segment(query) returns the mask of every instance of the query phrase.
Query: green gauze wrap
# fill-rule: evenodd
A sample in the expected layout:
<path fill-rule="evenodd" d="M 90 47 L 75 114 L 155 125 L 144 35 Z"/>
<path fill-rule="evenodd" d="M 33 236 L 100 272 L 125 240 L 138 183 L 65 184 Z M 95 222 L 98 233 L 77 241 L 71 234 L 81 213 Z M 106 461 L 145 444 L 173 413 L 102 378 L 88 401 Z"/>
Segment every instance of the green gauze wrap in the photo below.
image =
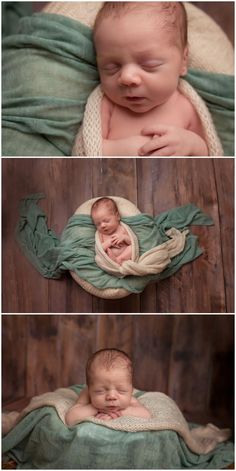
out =
<path fill-rule="evenodd" d="M 112 288 L 124 288 L 133 293 L 140 293 L 150 281 L 159 281 L 172 275 L 183 265 L 197 258 L 202 252 L 197 243 L 197 237 L 189 233 L 186 239 L 186 243 L 183 251 L 172 259 L 167 268 L 159 274 L 138 277 L 134 276 L 128 276 L 124 278 L 118 278 L 105 272 L 99 268 L 95 262 L 95 227 L 90 216 L 86 215 L 74 215 L 69 219 L 60 239 L 56 235 L 52 230 L 48 229 L 46 216 L 44 212 L 38 205 L 38 201 L 43 198 L 43 194 L 36 194 L 22 200 L 20 207 L 20 219 L 17 226 L 17 239 L 24 253 L 38 271 L 46 278 L 59 278 L 67 270 L 75 272 L 80 277 L 99 289 Z M 142 214 L 122 218 L 122 221 L 129 225 L 138 238 L 140 255 L 169 239 L 164 232 L 173 227 L 182 231 L 191 225 L 213 225 L 213 221 L 192 203 L 168 211 L 154 217 L 146 214 Z"/>
<path fill-rule="evenodd" d="M 37 13 L 17 20 L 17 27 L 13 24 L 9 26 L 8 31 L 15 33 L 4 37 L 3 43 L 2 62 L 2 156 L 56 156 L 71 155 L 72 146 L 82 120 L 87 99 L 94 88 L 98 85 L 99 81 L 91 29 L 80 22 L 64 16 L 56 14 Z M 226 75 L 195 70 L 191 69 L 185 77 L 203 99 L 209 109 L 224 150 L 224 155 L 234 156 L 234 77 Z"/>

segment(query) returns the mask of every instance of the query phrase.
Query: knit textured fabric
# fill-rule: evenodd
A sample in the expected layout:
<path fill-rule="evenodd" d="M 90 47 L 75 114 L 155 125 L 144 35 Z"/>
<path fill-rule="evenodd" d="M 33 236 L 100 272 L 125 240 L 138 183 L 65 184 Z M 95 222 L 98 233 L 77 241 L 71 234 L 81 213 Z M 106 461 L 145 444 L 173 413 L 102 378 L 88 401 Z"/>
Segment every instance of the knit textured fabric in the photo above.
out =
<path fill-rule="evenodd" d="M 101 87 L 99 85 L 91 94 L 87 101 L 82 125 L 77 134 L 71 155 L 78 156 L 103 156 L 102 143 L 101 106 L 103 95 Z M 211 115 L 204 101 L 200 96 L 188 82 L 182 79 L 179 84 L 179 89 L 184 96 L 186 96 L 193 105 L 200 119 L 204 133 L 204 137 L 208 147 L 209 156 L 223 156 L 223 149 L 215 128 Z"/>
<path fill-rule="evenodd" d="M 92 417 L 81 420 L 80 423 L 87 421 L 102 425 L 114 430 L 129 432 L 136 432 L 156 430 L 171 430 L 177 432 L 183 439 L 191 451 L 200 454 L 205 454 L 210 452 L 216 447 L 218 443 L 228 440 L 231 435 L 230 429 L 225 429 L 221 430 L 211 424 L 206 427 L 190 430 L 187 422 L 177 405 L 171 398 L 164 394 L 159 392 L 149 392 L 139 396 L 138 400 L 150 411 L 151 415 L 149 419 L 139 417 L 127 416 L 122 416 L 116 419 L 110 421 L 106 421 Z M 51 406 L 56 409 L 61 420 L 66 424 L 65 416 L 69 409 L 74 406 L 78 398 L 77 394 L 69 388 L 63 388 L 51 393 L 43 394 L 32 399 L 29 405 L 17 416 L 15 421 L 12 422 L 10 427 L 3 429 L 3 433 L 9 432 L 25 416 L 32 411 L 45 406 Z M 12 412 L 8 415 L 12 416 Z"/>
<path fill-rule="evenodd" d="M 141 276 L 127 276 L 123 278 L 118 278 L 105 272 L 98 267 L 95 261 L 95 227 L 90 216 L 85 214 L 76 214 L 70 218 L 62 234 L 60 239 L 47 226 L 47 217 L 37 203 L 43 197 L 40 193 L 22 200 L 20 208 L 20 217 L 17 227 L 17 238 L 24 253 L 39 272 L 46 278 L 58 278 L 67 270 L 74 272 L 81 278 L 99 289 L 112 288 L 122 288 L 134 293 L 140 293 L 150 281 L 159 281 L 172 275 L 184 264 L 192 261 L 202 253 L 197 242 L 197 237 L 191 234 L 187 234 L 184 248 L 179 254 L 172 258 L 168 266 L 160 274 Z M 213 225 L 212 219 L 195 206 L 191 204 L 178 207 L 154 217 L 146 214 L 139 214 L 122 218 L 123 222 L 131 227 L 139 242 L 139 252 L 141 256 L 154 247 L 168 241 L 167 231 L 173 228 L 177 229 L 181 232 L 191 225 Z"/>
<path fill-rule="evenodd" d="M 95 260 L 98 266 L 103 270 L 115 276 L 122 277 L 133 275 L 136 276 L 141 276 L 161 273 L 170 264 L 171 259 L 183 251 L 185 245 L 186 237 L 188 230 L 181 232 L 173 228 L 166 232 L 169 240 L 147 251 L 140 258 L 139 253 L 139 246 L 137 237 L 127 224 L 121 223 L 121 224 L 126 230 L 131 241 L 131 248 L 132 252 L 130 260 L 126 260 L 120 265 L 109 257 L 103 248 L 100 239 L 98 231 L 95 234 L 95 251 L 96 253 Z"/>
<path fill-rule="evenodd" d="M 95 419 L 82 422 L 70 428 L 63 423 L 66 410 L 74 404 L 80 392 L 84 386 L 76 384 L 69 389 L 65 388 L 33 398 L 32 402 L 19 414 L 12 421 L 12 428 L 3 438 L 2 451 L 7 457 L 12 458 L 17 462 L 17 469 L 191 469 L 216 469 L 225 468 L 234 461 L 234 445 L 229 441 L 219 443 L 228 431 L 219 431 L 213 426 L 201 427 L 186 423 L 175 403 L 168 397 L 160 393 L 143 393 L 137 390 L 134 394 L 139 400 L 153 408 L 153 416 L 151 420 L 136 419 L 131 423 L 125 416 L 123 425 L 120 419 L 113 420 L 113 429 L 110 423 Z M 196 453 L 190 450 L 191 445 L 206 449 L 209 445 L 213 446 L 213 434 L 215 442 L 219 442 L 213 450 L 203 454 Z M 131 432 L 123 431 L 122 427 L 132 427 L 136 430 L 139 423 L 142 430 Z M 178 428 L 179 432 L 165 427 L 169 427 Z M 185 439 L 189 440 L 190 447 L 186 443 Z"/>
<path fill-rule="evenodd" d="M 46 5 L 45 12 L 25 17 L 17 22 L 17 27 L 13 24 L 9 30 L 16 32 L 3 39 L 2 68 L 2 127 L 2 154 L 6 156 L 56 156 L 71 155 L 74 140 L 83 119 L 84 108 L 89 95 L 99 82 L 91 29 L 100 2 L 52 2 Z M 224 155 L 234 156 L 234 82 L 232 65 L 234 56 L 232 47 L 220 28 L 206 16 L 202 24 L 202 11 L 187 3 L 186 7 L 195 9 L 194 15 L 189 18 L 189 38 L 195 44 L 190 44 L 190 48 L 196 52 L 190 54 L 190 69 L 186 79 L 203 99 L 211 115 L 224 151 Z M 197 31 L 201 31 L 197 40 Z M 194 54 L 198 55 L 194 61 Z M 197 21 L 198 16 L 201 20 Z"/>

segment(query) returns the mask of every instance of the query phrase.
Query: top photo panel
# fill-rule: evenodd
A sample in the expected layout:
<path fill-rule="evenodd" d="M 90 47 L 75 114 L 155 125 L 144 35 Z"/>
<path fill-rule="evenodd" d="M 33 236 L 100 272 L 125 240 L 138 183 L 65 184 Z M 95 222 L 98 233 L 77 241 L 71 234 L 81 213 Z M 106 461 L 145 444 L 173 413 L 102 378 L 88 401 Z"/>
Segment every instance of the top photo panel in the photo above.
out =
<path fill-rule="evenodd" d="M 165 157 L 178 156 L 234 156 L 234 2 L 25 2 L 7 2 L 1 2 L 3 23 L 2 34 L 2 155 L 6 156 L 59 156 L 95 156 L 133 156 L 138 157 L 161 156 Z"/>

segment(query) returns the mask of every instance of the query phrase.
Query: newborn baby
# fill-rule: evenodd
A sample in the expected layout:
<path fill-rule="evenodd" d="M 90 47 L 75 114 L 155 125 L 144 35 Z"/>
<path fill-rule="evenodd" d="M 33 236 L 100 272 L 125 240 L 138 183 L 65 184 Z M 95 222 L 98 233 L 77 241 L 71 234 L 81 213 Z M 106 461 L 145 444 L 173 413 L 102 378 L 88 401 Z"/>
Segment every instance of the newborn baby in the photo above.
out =
<path fill-rule="evenodd" d="M 204 156 L 209 155 L 200 119 L 191 102 L 179 91 L 179 78 L 187 73 L 188 48 L 187 39 L 187 17 L 184 7 L 181 2 L 105 2 L 103 7 L 98 13 L 94 27 L 94 41 L 101 84 L 104 94 L 101 111 L 103 147 L 103 155 L 126 156 L 148 155 L 167 156 Z"/>
<path fill-rule="evenodd" d="M 151 414 L 137 399 L 132 396 L 133 390 L 132 380 L 133 378 L 133 368 L 131 360 L 127 354 L 117 349 L 104 349 L 96 352 L 88 359 L 86 370 L 86 378 L 87 386 L 80 394 L 77 403 L 66 413 L 66 422 L 69 426 L 77 424 L 81 420 L 90 417 L 95 417 L 106 421 L 115 419 L 121 416 L 132 416 L 146 418 L 150 418 Z"/>
<path fill-rule="evenodd" d="M 115 201 L 109 198 L 105 197 L 97 200 L 93 205 L 91 209 L 91 217 L 98 231 L 101 243 L 104 250 L 111 259 L 120 265 L 126 260 L 130 260 L 132 253 L 131 240 L 126 230 L 120 223 L 120 215 Z"/>

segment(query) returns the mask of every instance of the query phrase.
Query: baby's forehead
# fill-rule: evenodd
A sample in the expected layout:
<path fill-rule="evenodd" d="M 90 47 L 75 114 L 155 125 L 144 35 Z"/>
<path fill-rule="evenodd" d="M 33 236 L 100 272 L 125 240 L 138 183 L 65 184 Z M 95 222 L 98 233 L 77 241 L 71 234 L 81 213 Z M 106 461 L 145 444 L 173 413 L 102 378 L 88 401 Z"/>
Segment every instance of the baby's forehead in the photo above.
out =
<path fill-rule="evenodd" d="M 115 207 L 113 203 L 111 202 L 102 202 L 92 208 L 92 212 L 94 215 L 94 213 L 98 214 L 100 212 L 104 212 L 115 213 Z"/>
<path fill-rule="evenodd" d="M 114 213 L 114 211 L 113 207 L 110 206 L 104 203 L 105 204 L 102 204 L 97 207 L 92 209 L 92 213 L 94 214 L 105 213 L 103 212 L 108 213 Z"/>
<path fill-rule="evenodd" d="M 136 25 L 137 19 L 140 19 L 138 27 L 142 29 L 142 23 L 145 30 L 150 23 L 151 30 L 156 29 L 160 35 L 165 35 L 165 39 L 171 42 L 179 36 L 182 27 L 183 13 L 179 4 L 176 8 L 176 2 L 117 2 L 117 4 L 121 3 L 125 3 L 124 7 L 119 7 L 113 11 L 104 12 L 95 24 L 94 34 L 95 42 L 96 43 L 99 36 L 98 31 L 103 35 L 106 34 L 106 29 L 109 34 L 110 27 L 106 28 L 106 26 L 113 24 L 115 22 L 129 22 L 131 31 Z"/>
<path fill-rule="evenodd" d="M 121 370 L 125 371 L 129 370 L 129 366 L 127 361 L 125 359 L 121 358 L 117 358 L 111 362 L 109 363 L 103 358 L 95 358 L 91 366 L 91 371 L 108 371 L 106 372 L 117 370 Z"/>

